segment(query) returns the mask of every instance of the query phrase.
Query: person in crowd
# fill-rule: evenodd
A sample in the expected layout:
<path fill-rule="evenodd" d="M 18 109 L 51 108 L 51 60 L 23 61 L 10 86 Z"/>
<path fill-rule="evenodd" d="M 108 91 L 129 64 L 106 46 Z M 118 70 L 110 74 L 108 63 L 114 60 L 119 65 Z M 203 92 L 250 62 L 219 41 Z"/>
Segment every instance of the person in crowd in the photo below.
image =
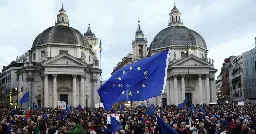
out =
<path fill-rule="evenodd" d="M 159 116 L 176 131 L 180 134 L 255 134 L 256 124 L 256 105 L 253 104 L 242 106 L 232 105 L 222 105 L 204 106 L 205 113 L 201 112 L 199 106 L 196 106 L 196 112 L 191 110 L 187 105 L 185 108 L 178 108 L 175 106 L 155 107 L 155 115 L 150 115 L 146 114 L 147 107 L 137 107 L 135 108 L 127 107 L 123 110 L 115 109 L 111 111 L 107 111 L 102 108 L 72 108 L 68 110 L 63 110 L 55 108 L 49 108 L 31 109 L 29 118 L 24 118 L 24 108 L 19 108 L 15 109 L 7 106 L 8 105 L 0 105 L 0 119 L 1 123 L 0 128 L 0 134 L 30 134 L 38 131 L 42 134 L 55 134 L 53 133 L 64 134 L 74 131 L 82 131 L 89 134 L 104 134 L 104 130 L 101 128 L 105 127 L 107 130 L 111 130 L 111 124 L 109 121 L 111 114 L 119 118 L 117 118 L 121 125 L 121 130 L 115 133 L 122 134 L 159 134 L 159 128 L 157 125 L 157 121 L 156 117 Z"/>

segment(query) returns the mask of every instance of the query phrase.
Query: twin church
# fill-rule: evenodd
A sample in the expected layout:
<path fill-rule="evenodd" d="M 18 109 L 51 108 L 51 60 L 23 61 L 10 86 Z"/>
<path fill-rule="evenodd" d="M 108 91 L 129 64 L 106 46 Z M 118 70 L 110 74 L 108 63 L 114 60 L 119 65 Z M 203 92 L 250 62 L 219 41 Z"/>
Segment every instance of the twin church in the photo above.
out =
<path fill-rule="evenodd" d="M 20 98 L 28 91 L 30 91 L 30 98 L 33 104 L 48 107 L 57 107 L 57 101 L 64 101 L 76 108 L 79 104 L 83 107 L 87 106 L 94 107 L 101 102 L 97 91 L 101 84 L 100 77 L 102 71 L 99 65 L 99 59 L 96 55 L 97 52 L 95 48 L 99 42 L 89 25 L 86 33 L 82 33 L 76 29 L 69 26 L 69 19 L 63 6 L 61 7 L 55 25 L 46 29 L 36 37 L 30 50 L 26 53 L 16 59 L 15 64 L 18 64 L 20 68 L 16 71 L 18 83 L 18 98 Z M 175 5 L 171 11 L 168 26 L 157 34 L 148 47 L 148 42 L 145 38 L 140 23 L 138 23 L 138 27 L 135 33 L 135 38 L 131 45 L 133 50 L 117 64 L 114 71 L 126 65 L 137 61 L 144 58 L 149 55 L 153 55 L 167 49 L 171 49 L 171 55 L 169 61 L 167 83 L 162 95 L 154 98 L 149 99 L 150 103 L 161 106 L 181 103 L 187 95 L 189 103 L 200 104 L 208 104 L 211 102 L 216 102 L 216 97 L 215 74 L 217 70 L 214 67 L 214 61 L 207 57 L 208 51 L 206 43 L 200 34 L 188 28 L 183 25 L 181 13 Z"/>

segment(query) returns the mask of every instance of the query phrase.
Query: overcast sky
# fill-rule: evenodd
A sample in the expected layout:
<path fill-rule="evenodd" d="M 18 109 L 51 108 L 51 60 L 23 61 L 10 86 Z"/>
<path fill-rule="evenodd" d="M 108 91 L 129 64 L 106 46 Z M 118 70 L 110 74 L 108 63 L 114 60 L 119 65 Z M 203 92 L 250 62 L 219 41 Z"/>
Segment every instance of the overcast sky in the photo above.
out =
<path fill-rule="evenodd" d="M 138 18 L 140 18 L 141 26 L 145 36 L 149 40 L 148 47 L 155 35 L 161 30 L 167 27 L 170 12 L 173 7 L 174 0 L 84 0 L 63 0 L 65 9 L 69 17 L 70 25 L 83 33 L 85 33 L 90 22 L 92 30 L 101 41 L 104 47 L 102 55 L 103 59 L 102 61 L 103 77 L 104 80 L 108 78 L 115 65 L 132 50 L 131 42 L 134 38 L 135 30 L 136 32 Z M 198 32 L 206 41 L 209 51 L 209 58 L 215 59 L 215 68 L 220 69 L 224 59 L 232 55 L 240 55 L 245 51 L 251 49 L 255 46 L 256 26 L 256 0 L 176 0 L 176 5 L 182 14 L 185 26 Z M 0 63 L 1 67 L 8 64 L 18 56 L 24 53 L 31 48 L 34 38 L 45 29 L 53 25 L 61 5 L 62 0 L 1 0 L 0 5 L 0 23 L 1 27 L 0 34 Z"/>

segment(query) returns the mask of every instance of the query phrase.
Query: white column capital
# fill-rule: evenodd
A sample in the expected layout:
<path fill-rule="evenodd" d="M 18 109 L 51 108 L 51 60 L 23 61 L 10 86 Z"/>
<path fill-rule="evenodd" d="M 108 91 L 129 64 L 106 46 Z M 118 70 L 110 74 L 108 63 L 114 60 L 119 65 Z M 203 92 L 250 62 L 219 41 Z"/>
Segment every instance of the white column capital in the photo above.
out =
<path fill-rule="evenodd" d="M 202 76 L 202 74 L 198 74 L 198 77 L 201 78 Z"/>
<path fill-rule="evenodd" d="M 52 74 L 52 75 L 55 79 L 58 75 L 56 74 Z"/>
<path fill-rule="evenodd" d="M 185 76 L 185 74 L 182 74 L 181 77 L 184 78 Z"/>
<path fill-rule="evenodd" d="M 48 79 L 48 74 L 45 74 L 44 77 L 46 79 Z"/>
<path fill-rule="evenodd" d="M 74 74 L 73 73 L 72 77 L 75 78 L 78 76 Z"/>
<path fill-rule="evenodd" d="M 81 78 L 86 79 L 85 75 L 81 75 L 80 74 Z"/>

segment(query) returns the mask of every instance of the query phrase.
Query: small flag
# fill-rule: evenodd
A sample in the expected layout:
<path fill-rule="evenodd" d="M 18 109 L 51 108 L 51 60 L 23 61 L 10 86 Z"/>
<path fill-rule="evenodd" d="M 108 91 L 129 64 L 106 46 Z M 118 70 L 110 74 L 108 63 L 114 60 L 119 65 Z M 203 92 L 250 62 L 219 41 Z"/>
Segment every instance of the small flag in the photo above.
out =
<path fill-rule="evenodd" d="M 121 128 L 121 126 L 120 122 L 115 119 L 117 118 L 111 117 L 111 129 L 112 133 L 114 133 L 120 130 Z"/>
<path fill-rule="evenodd" d="M 22 98 L 21 98 L 19 102 L 21 103 L 19 104 L 23 104 L 29 101 L 29 90 L 28 92 L 24 94 Z"/>
<path fill-rule="evenodd" d="M 148 108 L 146 111 L 147 114 L 151 116 L 153 116 L 154 112 L 155 108 L 154 110 L 154 105 L 152 105 L 149 107 Z"/>
<path fill-rule="evenodd" d="M 197 113 L 197 111 L 194 106 L 194 105 L 193 103 L 190 107 L 191 110 L 195 113 Z"/>
<path fill-rule="evenodd" d="M 105 127 L 104 126 L 102 127 L 104 134 L 111 134 L 111 131 Z"/>
<path fill-rule="evenodd" d="M 30 108 L 29 108 L 27 112 L 24 116 L 24 118 L 29 118 L 31 113 Z"/>
<path fill-rule="evenodd" d="M 176 108 L 181 108 L 179 109 L 184 108 L 188 101 L 187 97 L 185 97 L 184 101 L 176 106 L 178 107 Z"/>
<path fill-rule="evenodd" d="M 174 129 L 161 118 L 158 116 L 157 117 L 157 124 L 159 129 L 159 133 L 162 134 L 178 134 Z"/>
<path fill-rule="evenodd" d="M 200 108 L 199 106 L 200 110 L 204 115 L 205 116 L 207 114 L 203 107 L 200 106 Z"/>

